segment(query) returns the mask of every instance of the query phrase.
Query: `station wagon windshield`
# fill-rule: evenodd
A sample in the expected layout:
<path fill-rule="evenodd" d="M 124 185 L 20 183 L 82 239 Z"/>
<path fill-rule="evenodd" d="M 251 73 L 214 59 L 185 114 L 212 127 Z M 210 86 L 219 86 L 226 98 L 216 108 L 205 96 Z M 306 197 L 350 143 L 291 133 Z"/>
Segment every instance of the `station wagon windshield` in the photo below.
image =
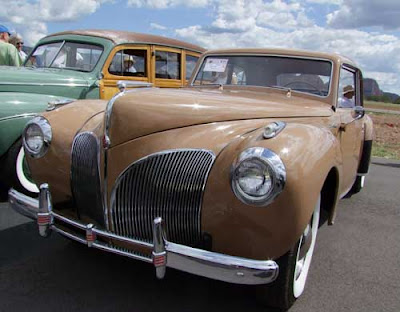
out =
<path fill-rule="evenodd" d="M 194 86 L 207 85 L 236 85 L 259 86 L 277 88 L 283 88 L 320 96 L 327 96 L 329 93 L 332 69 L 332 63 L 329 61 L 312 59 L 275 56 L 208 56 L 204 60 L 193 82 Z"/>
<path fill-rule="evenodd" d="M 72 70 L 88 72 L 92 71 L 96 65 L 104 49 L 100 46 L 84 43 L 60 41 L 41 45 L 36 47 L 25 64 L 25 66 L 32 66 L 42 68 L 59 68 L 72 69 Z"/>

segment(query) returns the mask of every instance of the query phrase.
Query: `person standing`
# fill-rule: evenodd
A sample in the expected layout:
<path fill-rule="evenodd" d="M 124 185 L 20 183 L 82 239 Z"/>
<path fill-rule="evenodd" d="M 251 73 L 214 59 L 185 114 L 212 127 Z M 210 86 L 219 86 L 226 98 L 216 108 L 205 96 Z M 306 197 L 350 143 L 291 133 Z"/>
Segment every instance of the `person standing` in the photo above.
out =
<path fill-rule="evenodd" d="M 14 45 L 18 51 L 22 64 L 26 59 L 27 55 L 22 49 L 24 43 L 22 37 L 18 34 L 14 34 L 10 36 L 9 43 L 10 43 Z"/>
<path fill-rule="evenodd" d="M 16 66 L 20 66 L 21 64 L 21 59 L 17 50 L 16 47 L 9 43 L 8 44 L 9 40 L 11 34 L 7 27 L 3 25 L 0 25 L 0 65 Z"/>

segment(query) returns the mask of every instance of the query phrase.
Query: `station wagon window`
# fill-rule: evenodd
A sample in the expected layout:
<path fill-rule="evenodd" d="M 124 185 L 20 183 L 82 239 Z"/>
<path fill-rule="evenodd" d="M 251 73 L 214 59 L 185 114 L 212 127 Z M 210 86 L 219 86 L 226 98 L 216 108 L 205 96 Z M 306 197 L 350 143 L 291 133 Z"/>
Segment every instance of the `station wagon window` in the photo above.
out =
<path fill-rule="evenodd" d="M 147 50 L 125 49 L 127 50 L 122 50 L 116 53 L 112 61 L 108 70 L 111 74 L 121 76 L 146 77 L 147 77 L 146 63 L 147 55 Z"/>
<path fill-rule="evenodd" d="M 345 108 L 351 108 L 355 106 L 355 96 L 356 90 L 355 86 L 356 76 L 354 71 L 348 68 L 343 67 L 340 71 L 339 85 L 338 92 L 338 107 Z"/>
<path fill-rule="evenodd" d="M 25 66 L 29 66 L 53 68 L 62 68 L 88 72 L 92 71 L 96 65 L 103 51 L 101 46 L 83 43 L 61 41 L 61 42 L 50 43 L 38 46 L 32 53 L 29 59 L 26 61 Z"/>
<path fill-rule="evenodd" d="M 329 92 L 332 68 L 331 61 L 274 56 L 208 56 L 204 60 L 196 77 L 193 83 L 195 85 L 215 84 L 230 85 L 242 85 L 284 88 L 316 95 L 321 96 L 327 96 Z"/>
<path fill-rule="evenodd" d="M 155 77 L 165 79 L 174 79 L 181 80 L 181 55 L 178 53 L 162 51 L 156 51 L 155 54 L 156 61 L 155 68 Z"/>
<path fill-rule="evenodd" d="M 198 60 L 198 57 L 190 55 L 186 55 L 186 80 L 190 79 L 191 76 Z"/>

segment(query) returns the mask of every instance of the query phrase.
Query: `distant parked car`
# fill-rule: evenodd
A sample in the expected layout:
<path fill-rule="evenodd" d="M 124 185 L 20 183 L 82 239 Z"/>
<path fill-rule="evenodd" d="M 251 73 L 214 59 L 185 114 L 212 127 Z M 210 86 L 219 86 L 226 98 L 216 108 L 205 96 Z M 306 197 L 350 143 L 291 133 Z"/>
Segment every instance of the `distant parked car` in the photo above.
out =
<path fill-rule="evenodd" d="M 36 114 L 70 102 L 74 99 L 109 99 L 118 92 L 117 81 L 140 84 L 151 83 L 156 86 L 178 88 L 184 86 L 191 75 L 200 54 L 205 51 L 203 48 L 180 41 L 158 36 L 118 31 L 78 30 L 53 34 L 42 39 L 28 56 L 23 68 L 0 66 L 0 191 L 4 192 L 11 185 L 28 192 L 38 192 L 36 185 L 32 182 L 24 162 L 24 152 L 21 148 L 21 132 L 26 123 Z"/>
<path fill-rule="evenodd" d="M 39 199 L 31 198 L 11 189 L 9 196 L 12 208 L 23 214 L 37 220 L 40 234 L 45 237 L 53 230 L 88 246 L 154 264 L 157 276 L 163 278 L 168 267 L 226 282 L 255 285 L 260 299 L 268 305 L 286 309 L 303 293 L 316 242 L 321 210 L 332 225 L 335 219 L 338 200 L 361 191 L 369 165 L 373 131 L 371 119 L 363 113 L 362 73 L 353 62 L 339 55 L 286 50 L 245 49 L 207 52 L 201 58 L 187 89 L 167 89 L 149 88 L 119 93 L 108 102 L 91 100 L 78 101 L 32 119 L 24 130 L 24 145 L 32 175 L 40 187 Z"/>

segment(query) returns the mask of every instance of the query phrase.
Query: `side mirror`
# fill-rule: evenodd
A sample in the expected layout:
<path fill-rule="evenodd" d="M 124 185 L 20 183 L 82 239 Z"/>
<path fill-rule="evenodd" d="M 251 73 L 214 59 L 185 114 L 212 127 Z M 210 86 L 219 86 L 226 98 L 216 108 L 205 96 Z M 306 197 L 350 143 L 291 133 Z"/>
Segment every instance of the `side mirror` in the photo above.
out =
<path fill-rule="evenodd" d="M 352 115 L 355 121 L 356 120 L 363 118 L 365 114 L 365 110 L 364 107 L 360 106 L 356 106 L 353 108 Z"/>
<path fill-rule="evenodd" d="M 360 106 L 355 106 L 352 111 L 352 114 L 353 120 L 347 123 L 342 123 L 339 128 L 340 131 L 346 131 L 346 126 L 354 122 L 355 121 L 360 119 L 364 117 L 365 113 L 365 111 L 364 107 Z"/>

